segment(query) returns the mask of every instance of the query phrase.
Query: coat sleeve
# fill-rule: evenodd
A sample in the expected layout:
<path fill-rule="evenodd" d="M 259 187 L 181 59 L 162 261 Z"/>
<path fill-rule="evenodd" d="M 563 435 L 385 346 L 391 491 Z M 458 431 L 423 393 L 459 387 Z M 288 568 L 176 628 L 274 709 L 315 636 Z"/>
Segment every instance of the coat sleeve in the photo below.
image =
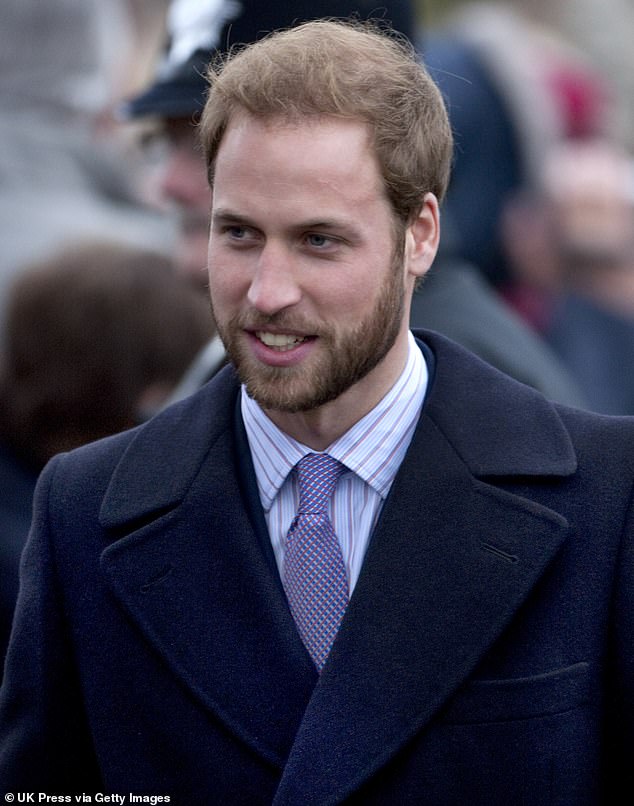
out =
<path fill-rule="evenodd" d="M 52 547 L 49 511 L 50 492 L 62 458 L 57 456 L 43 472 L 35 494 L 33 523 L 21 562 L 20 589 L 0 698 L 0 798 L 6 793 L 23 791 L 61 792 L 68 794 L 95 791 L 101 789 L 95 756 L 83 711 L 81 695 L 64 613 L 63 599 L 58 586 L 54 553 Z"/>

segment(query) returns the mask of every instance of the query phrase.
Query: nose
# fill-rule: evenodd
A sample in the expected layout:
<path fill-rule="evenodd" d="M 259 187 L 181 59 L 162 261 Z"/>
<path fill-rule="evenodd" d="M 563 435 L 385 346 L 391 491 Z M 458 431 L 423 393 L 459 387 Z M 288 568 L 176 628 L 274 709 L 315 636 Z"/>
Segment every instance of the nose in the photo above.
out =
<path fill-rule="evenodd" d="M 301 298 L 301 288 L 297 281 L 296 270 L 292 257 L 284 247 L 268 241 L 261 250 L 247 296 L 249 303 L 262 314 L 271 315 L 297 304 Z"/>

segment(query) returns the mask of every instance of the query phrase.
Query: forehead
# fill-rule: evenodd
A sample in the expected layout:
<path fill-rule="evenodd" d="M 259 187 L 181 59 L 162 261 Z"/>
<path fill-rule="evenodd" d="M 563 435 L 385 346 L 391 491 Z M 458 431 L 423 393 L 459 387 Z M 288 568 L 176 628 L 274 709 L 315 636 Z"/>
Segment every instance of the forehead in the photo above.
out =
<path fill-rule="evenodd" d="M 230 192 L 232 184 L 239 182 L 256 186 L 263 183 L 282 192 L 298 192 L 302 187 L 312 192 L 353 193 L 368 194 L 384 196 L 382 178 L 372 144 L 368 125 L 359 120 L 330 117 L 315 117 L 292 120 L 277 117 L 264 119 L 240 112 L 232 118 L 223 137 L 216 157 L 214 169 L 214 192 Z"/>

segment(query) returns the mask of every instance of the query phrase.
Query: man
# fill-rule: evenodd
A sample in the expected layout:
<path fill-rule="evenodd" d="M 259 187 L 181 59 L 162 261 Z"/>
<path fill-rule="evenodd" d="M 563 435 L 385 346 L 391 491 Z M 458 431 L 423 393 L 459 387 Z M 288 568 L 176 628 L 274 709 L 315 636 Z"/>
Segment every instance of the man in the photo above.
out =
<path fill-rule="evenodd" d="M 0 708 L 0 780 L 5 791 L 137 793 L 184 804 L 582 804 L 613 802 L 632 789 L 634 676 L 631 519 L 633 423 L 555 406 L 437 334 L 408 332 L 408 310 L 415 283 L 429 270 L 439 241 L 438 205 L 447 182 L 452 142 L 440 94 L 410 50 L 386 35 L 335 22 L 315 22 L 266 38 L 235 56 L 213 80 L 201 127 L 212 190 L 209 281 L 217 323 L 233 362 L 199 392 L 136 430 L 54 459 L 41 479 Z"/>
<path fill-rule="evenodd" d="M 163 162 L 158 185 L 159 193 L 172 210 L 177 223 L 176 264 L 178 271 L 208 297 L 206 265 L 209 222 L 210 191 L 196 126 L 203 108 L 207 91 L 206 66 L 220 51 L 258 39 L 266 32 L 315 18 L 357 15 L 361 19 L 378 18 L 409 38 L 414 38 L 414 11 L 411 0 L 391 0 L 378 6 L 371 0 L 296 0 L 291 4 L 278 1 L 264 3 L 259 0 L 174 0 L 170 5 L 167 20 L 168 46 L 157 67 L 155 81 L 143 92 L 122 106 L 121 114 L 128 119 L 154 119 L 158 125 L 152 141 L 162 143 Z M 221 340 L 216 336 L 211 339 L 185 374 L 171 399 L 178 400 L 194 392 L 218 371 L 226 360 Z M 559 379 L 553 390 L 558 397 L 561 383 Z"/>
<path fill-rule="evenodd" d="M 393 0 L 378 6 L 371 0 L 304 0 L 290 4 L 227 0 L 174 0 L 168 16 L 169 46 L 151 86 L 123 108 L 128 118 L 155 118 L 159 121 L 158 138 L 164 145 L 165 160 L 159 189 L 176 214 L 179 234 L 175 257 L 180 271 L 197 287 L 207 295 L 206 267 L 210 195 L 195 122 L 199 120 L 206 96 L 205 67 L 222 48 L 259 39 L 264 32 L 318 17 L 357 15 L 361 19 L 378 17 L 413 42 L 417 39 L 412 0 Z M 570 405 L 584 405 L 584 399 L 568 372 L 542 341 L 488 288 L 475 267 L 458 258 L 457 238 L 448 239 L 445 225 L 442 248 L 434 271 L 425 284 L 427 292 L 414 295 L 410 322 L 413 327 L 425 326 L 450 336 L 499 369 L 543 392 L 550 399 Z M 226 355 L 217 336 L 208 343 L 175 390 L 172 400 L 181 399 L 199 388 L 221 368 Z M 435 66 L 446 82 L 441 55 L 434 53 Z M 451 107 L 473 107 L 473 100 L 463 98 Z M 450 85 L 449 101 L 455 88 L 465 83 L 458 78 Z"/>

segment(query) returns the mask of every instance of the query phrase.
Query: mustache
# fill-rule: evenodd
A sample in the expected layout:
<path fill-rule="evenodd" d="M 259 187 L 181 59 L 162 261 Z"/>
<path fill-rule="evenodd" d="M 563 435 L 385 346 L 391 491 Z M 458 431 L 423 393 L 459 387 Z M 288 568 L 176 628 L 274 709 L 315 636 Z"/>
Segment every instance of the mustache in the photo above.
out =
<path fill-rule="evenodd" d="M 268 315 L 252 311 L 235 315 L 229 322 L 230 328 L 252 331 L 260 331 L 272 327 L 277 330 L 314 336 L 320 335 L 323 329 L 323 322 L 321 326 L 303 317 L 281 311 Z"/>

